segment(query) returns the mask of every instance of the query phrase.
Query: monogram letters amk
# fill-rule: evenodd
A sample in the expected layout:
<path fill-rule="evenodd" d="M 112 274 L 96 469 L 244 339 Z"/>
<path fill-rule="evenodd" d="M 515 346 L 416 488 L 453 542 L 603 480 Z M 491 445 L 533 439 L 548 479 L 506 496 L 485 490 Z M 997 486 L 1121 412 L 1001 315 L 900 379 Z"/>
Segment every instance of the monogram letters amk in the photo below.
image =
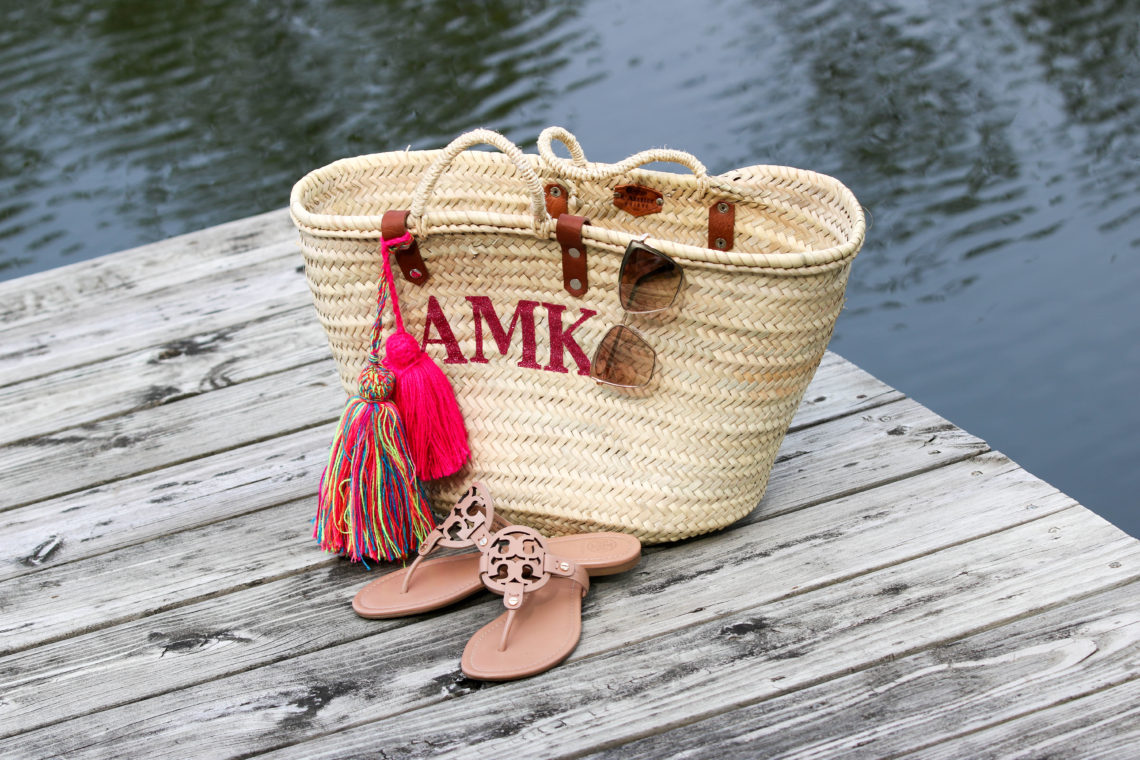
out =
<path fill-rule="evenodd" d="M 475 352 L 469 359 L 463 355 L 453 331 L 435 296 L 429 296 L 423 337 L 421 343 L 424 348 L 431 344 L 441 344 L 446 352 L 445 364 L 489 363 L 485 351 L 485 336 L 489 334 L 501 356 L 509 352 L 512 339 L 517 329 L 522 343 L 522 359 L 517 363 L 519 367 L 563 373 L 570 372 L 564 361 L 567 352 L 581 375 L 589 375 L 590 361 L 573 336 L 575 330 L 598 312 L 582 307 L 578 319 L 568 326 L 562 321 L 566 306 L 523 299 L 517 303 L 508 327 L 504 326 L 488 296 L 468 296 L 474 328 Z M 540 306 L 546 309 L 549 332 L 550 357 L 545 367 L 537 362 L 537 349 L 535 311 Z"/>

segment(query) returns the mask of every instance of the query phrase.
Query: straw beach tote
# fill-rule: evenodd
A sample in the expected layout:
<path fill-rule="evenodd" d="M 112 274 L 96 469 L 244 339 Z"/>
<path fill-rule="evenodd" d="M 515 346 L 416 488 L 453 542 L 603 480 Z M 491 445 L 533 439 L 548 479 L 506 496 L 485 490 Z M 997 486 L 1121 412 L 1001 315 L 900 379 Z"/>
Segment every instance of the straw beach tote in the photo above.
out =
<path fill-rule="evenodd" d="M 309 173 L 294 186 L 289 209 L 300 234 L 309 285 L 345 389 L 353 394 L 368 353 L 381 268 L 380 243 L 410 232 L 413 240 L 395 253 L 392 269 L 406 327 L 450 378 L 468 430 L 471 458 L 459 473 L 424 484 L 439 509 L 453 504 L 472 479 L 489 483 L 502 516 L 553 535 L 596 530 L 625 531 L 649 543 L 675 540 L 722 528 L 749 513 L 761 499 L 778 448 L 827 344 L 842 305 L 850 265 L 865 236 L 862 209 L 851 192 L 835 178 L 781 166 L 751 166 L 712 177 L 693 155 L 673 150 L 648 150 L 613 165 L 589 162 L 574 136 L 554 126 L 538 138 L 539 155 L 525 154 L 500 134 L 481 129 L 463 135 L 443 150 L 390 152 L 344 159 Z M 680 284 L 668 307 L 645 315 L 624 305 L 631 249 L 662 253 L 676 268 Z M 599 347 L 616 327 L 628 327 L 643 342 L 630 349 L 637 373 L 651 372 L 648 383 L 632 388 L 596 382 Z M 684 173 L 645 170 L 643 164 L 665 161 L 683 165 Z M 554 153 L 555 141 L 568 150 L 569 159 Z"/>

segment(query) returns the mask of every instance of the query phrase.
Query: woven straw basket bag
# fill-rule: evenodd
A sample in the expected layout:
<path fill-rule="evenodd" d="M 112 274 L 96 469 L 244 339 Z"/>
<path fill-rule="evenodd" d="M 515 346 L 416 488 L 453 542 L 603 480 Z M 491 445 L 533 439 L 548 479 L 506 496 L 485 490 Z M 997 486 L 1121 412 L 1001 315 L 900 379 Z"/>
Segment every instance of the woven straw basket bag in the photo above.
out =
<path fill-rule="evenodd" d="M 824 352 L 843 302 L 849 267 L 865 236 L 862 209 L 847 187 L 829 176 L 785 167 L 756 165 L 712 177 L 694 156 L 674 150 L 649 150 L 612 165 L 588 162 L 575 137 L 553 126 L 538 138 L 539 155 L 526 155 L 500 134 L 480 129 L 461 136 L 442 151 L 397 151 L 340 160 L 310 173 L 293 187 L 290 209 L 301 238 L 309 284 L 346 392 L 352 394 L 367 355 L 381 269 L 379 246 L 385 214 L 396 210 L 397 232 L 411 231 L 419 259 L 400 260 L 396 286 L 407 326 L 453 383 L 468 430 L 472 459 L 457 474 L 424 484 L 437 509 L 449 507 L 472 479 L 488 482 L 504 517 L 554 535 L 595 530 L 626 531 L 649 543 L 677 540 L 721 528 L 748 514 L 762 498 L 777 450 Z M 618 302 L 619 267 L 630 240 L 641 240 L 680 264 L 685 281 L 674 304 L 660 315 L 629 315 Z M 656 351 L 656 368 L 648 387 L 630 391 L 596 383 L 589 375 L 589 356 L 610 327 L 624 323 L 636 329 Z M 650 171 L 638 167 L 657 161 L 680 163 L 685 173 Z M 560 229 L 556 215 L 589 222 Z M 569 159 L 553 152 L 554 140 L 568 148 Z M 482 143 L 499 150 L 471 150 Z"/>

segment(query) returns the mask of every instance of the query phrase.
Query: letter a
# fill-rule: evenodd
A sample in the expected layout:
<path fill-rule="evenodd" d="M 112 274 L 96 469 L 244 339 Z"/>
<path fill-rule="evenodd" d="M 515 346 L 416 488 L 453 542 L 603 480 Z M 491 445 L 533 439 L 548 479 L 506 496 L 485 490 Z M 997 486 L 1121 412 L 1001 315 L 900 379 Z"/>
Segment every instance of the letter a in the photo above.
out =
<path fill-rule="evenodd" d="M 426 315 L 423 337 L 421 344 L 426 351 L 428 344 L 439 344 L 444 345 L 447 353 L 446 364 L 467 364 L 467 359 L 463 356 L 454 333 L 435 296 L 429 296 Z M 436 338 L 430 337 L 433 326 L 440 337 Z"/>

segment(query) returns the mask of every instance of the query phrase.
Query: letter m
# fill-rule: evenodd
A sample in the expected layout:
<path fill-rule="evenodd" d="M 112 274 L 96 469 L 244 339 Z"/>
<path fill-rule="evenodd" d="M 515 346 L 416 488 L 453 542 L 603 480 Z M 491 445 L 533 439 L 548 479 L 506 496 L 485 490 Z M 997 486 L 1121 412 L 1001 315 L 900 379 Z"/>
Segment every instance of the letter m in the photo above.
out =
<path fill-rule="evenodd" d="M 474 324 L 475 345 L 476 349 L 471 361 L 478 363 L 488 363 L 484 350 L 484 324 L 488 328 L 500 354 L 505 356 L 509 351 L 512 338 L 517 327 L 521 324 L 522 358 L 518 366 L 525 368 L 542 369 L 536 360 L 536 331 L 534 313 L 539 303 L 535 301 L 522 300 L 518 302 L 508 328 L 504 329 L 490 298 L 483 296 L 467 296 L 466 300 L 471 304 Z"/>

